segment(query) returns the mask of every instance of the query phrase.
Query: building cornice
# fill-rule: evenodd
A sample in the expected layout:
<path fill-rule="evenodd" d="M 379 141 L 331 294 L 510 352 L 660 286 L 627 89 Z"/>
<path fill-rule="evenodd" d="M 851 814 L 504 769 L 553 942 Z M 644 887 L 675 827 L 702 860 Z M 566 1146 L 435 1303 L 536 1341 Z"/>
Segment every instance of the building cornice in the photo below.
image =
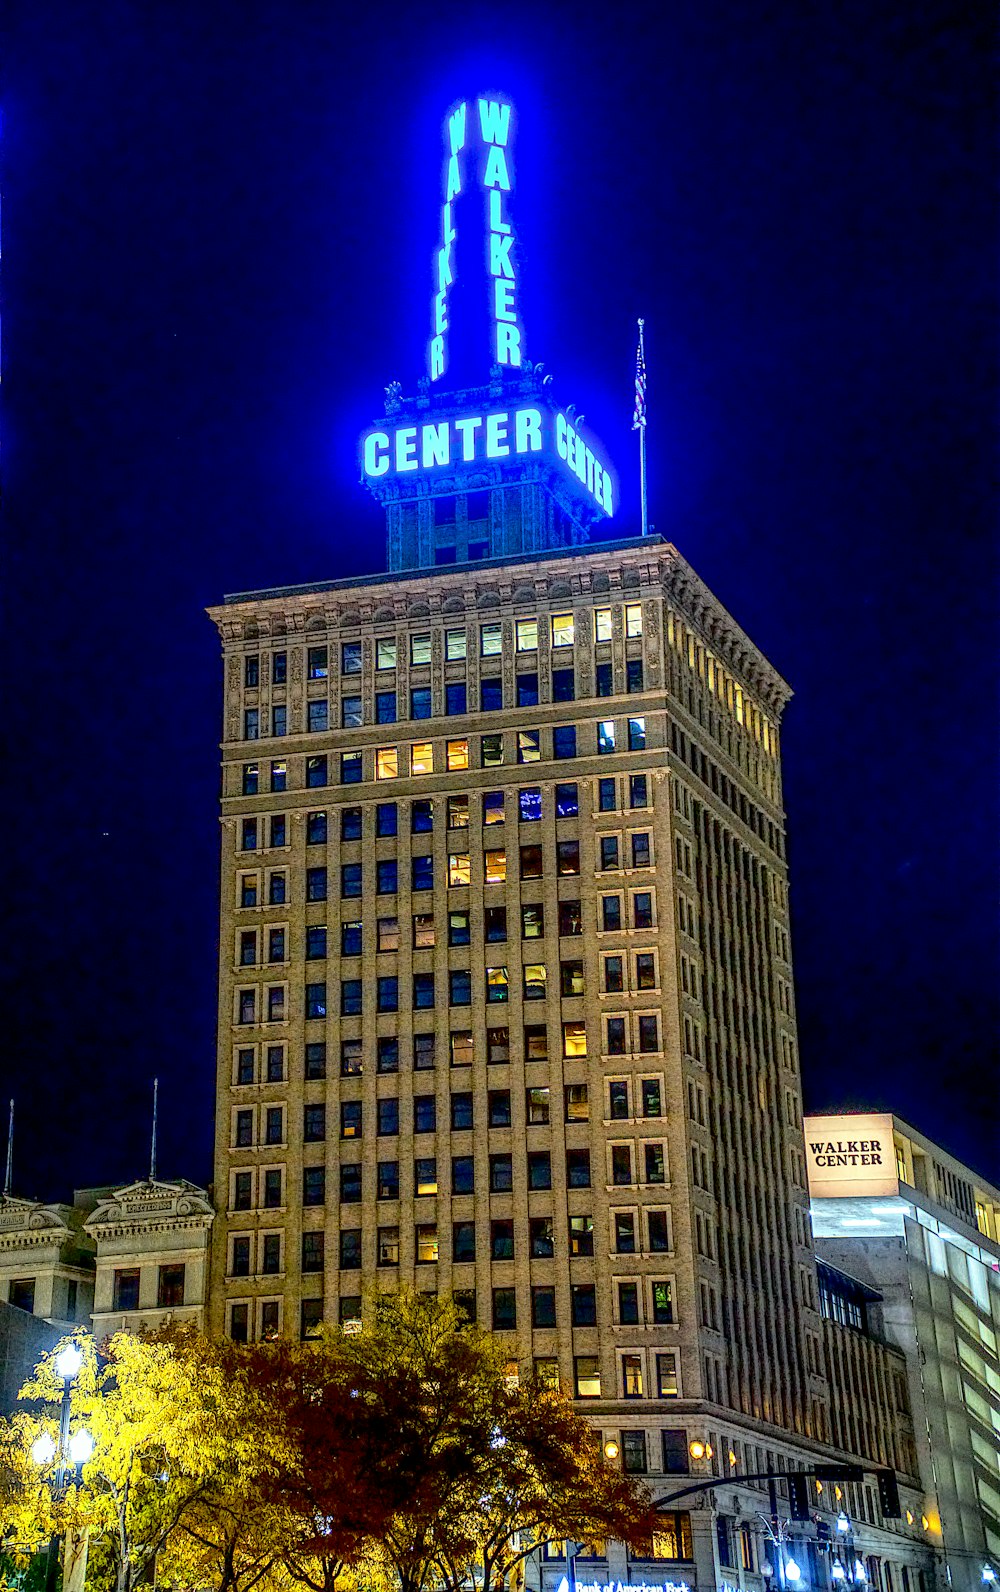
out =
<path fill-rule="evenodd" d="M 117 1237 L 132 1237 L 140 1230 L 147 1233 L 175 1231 L 206 1231 L 214 1220 L 215 1212 L 206 1191 L 184 1180 L 173 1182 L 146 1180 L 117 1189 L 100 1202 L 84 1224 L 86 1232 L 98 1242 Z"/>

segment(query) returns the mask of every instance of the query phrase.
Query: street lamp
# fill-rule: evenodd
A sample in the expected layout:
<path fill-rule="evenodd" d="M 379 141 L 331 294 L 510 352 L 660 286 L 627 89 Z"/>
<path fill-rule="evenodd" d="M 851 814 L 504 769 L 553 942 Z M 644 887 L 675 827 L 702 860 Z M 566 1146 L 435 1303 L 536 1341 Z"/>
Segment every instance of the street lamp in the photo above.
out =
<path fill-rule="evenodd" d="M 79 1467 L 91 1457 L 95 1445 L 91 1434 L 82 1426 L 70 1437 L 70 1418 L 72 1385 L 83 1364 L 83 1354 L 75 1343 L 71 1342 L 64 1345 L 55 1357 L 54 1368 L 63 1383 L 60 1405 L 59 1435 L 56 1441 L 49 1432 L 42 1432 L 32 1444 L 30 1452 L 35 1463 L 44 1469 L 55 1463 L 55 1469 L 48 1481 L 53 1501 L 58 1502 L 65 1493 L 67 1471 L 71 1466 Z M 59 1533 L 54 1531 L 49 1540 L 46 1565 L 45 1592 L 55 1592 L 59 1553 Z"/>
<path fill-rule="evenodd" d="M 620 1451 L 618 1441 L 612 1438 L 606 1441 L 604 1445 L 604 1455 L 609 1461 L 613 1461 L 617 1459 Z"/>
<path fill-rule="evenodd" d="M 989 1585 L 995 1584 L 997 1580 L 997 1575 L 993 1565 L 987 1562 L 983 1565 L 981 1573 L 981 1578 L 984 1584 Z"/>

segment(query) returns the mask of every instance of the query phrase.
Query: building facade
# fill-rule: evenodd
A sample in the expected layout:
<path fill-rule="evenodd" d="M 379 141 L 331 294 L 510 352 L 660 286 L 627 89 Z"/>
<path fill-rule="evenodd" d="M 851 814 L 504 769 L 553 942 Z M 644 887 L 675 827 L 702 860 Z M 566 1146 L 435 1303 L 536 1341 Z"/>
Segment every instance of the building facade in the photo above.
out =
<path fill-rule="evenodd" d="M 971 1591 L 982 1586 L 984 1568 L 1000 1574 L 1000 1359 L 1000 1191 L 897 1117 L 885 1114 L 807 1118 L 805 1128 L 813 1221 L 818 1255 L 882 1295 L 881 1312 L 885 1335 L 902 1355 L 914 1419 L 914 1440 L 924 1496 L 921 1511 L 942 1551 L 950 1586 Z"/>

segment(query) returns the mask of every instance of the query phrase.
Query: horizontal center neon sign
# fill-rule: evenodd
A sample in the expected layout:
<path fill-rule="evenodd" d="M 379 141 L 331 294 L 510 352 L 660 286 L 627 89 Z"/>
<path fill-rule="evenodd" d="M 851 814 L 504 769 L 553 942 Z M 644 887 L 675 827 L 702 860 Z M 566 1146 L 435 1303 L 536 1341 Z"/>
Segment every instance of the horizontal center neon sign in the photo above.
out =
<path fill-rule="evenodd" d="M 555 456 L 579 481 L 602 511 L 610 516 L 614 511 L 614 481 L 610 471 L 563 414 L 532 406 L 369 431 L 362 439 L 362 470 L 371 479 L 535 454 Z"/>

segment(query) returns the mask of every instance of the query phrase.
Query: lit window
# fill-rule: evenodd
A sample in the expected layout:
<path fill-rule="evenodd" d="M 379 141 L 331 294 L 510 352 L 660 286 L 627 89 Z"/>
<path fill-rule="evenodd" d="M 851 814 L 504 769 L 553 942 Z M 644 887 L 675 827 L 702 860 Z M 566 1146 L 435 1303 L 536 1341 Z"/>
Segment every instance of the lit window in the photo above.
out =
<path fill-rule="evenodd" d="M 518 750 L 518 764 L 526 764 L 540 761 L 540 739 L 538 731 L 520 731 L 517 736 Z"/>
<path fill-rule="evenodd" d="M 394 952 L 399 950 L 399 923 L 397 918 L 378 918 L 377 923 L 377 948 L 379 952 Z"/>
<path fill-rule="evenodd" d="M 566 1085 L 564 1090 L 565 1100 L 565 1121 L 570 1122 L 585 1122 L 590 1120 L 588 1085 L 583 1084 Z"/>
<path fill-rule="evenodd" d="M 504 822 L 505 813 L 504 804 L 504 791 L 492 791 L 484 793 L 483 802 L 483 823 L 487 826 L 498 823 Z"/>
<path fill-rule="evenodd" d="M 502 628 L 500 622 L 484 624 L 480 626 L 480 651 L 482 657 L 500 655 L 502 650 Z"/>
<path fill-rule="evenodd" d="M 516 621 L 516 643 L 518 652 L 537 650 L 538 641 L 538 625 L 537 618 L 520 620 Z"/>
<path fill-rule="evenodd" d="M 597 1356 L 576 1356 L 574 1363 L 575 1396 L 579 1398 L 601 1398 L 601 1381 L 599 1363 Z"/>
<path fill-rule="evenodd" d="M 395 669 L 397 661 L 397 647 L 396 638 L 379 638 L 376 642 L 376 669 Z"/>
<path fill-rule="evenodd" d="M 594 636 L 595 642 L 609 642 L 612 638 L 612 608 L 607 608 L 594 609 Z"/>
<path fill-rule="evenodd" d="M 394 747 L 376 748 L 375 761 L 375 776 L 378 781 L 398 777 L 398 749 Z"/>
<path fill-rule="evenodd" d="M 503 737 L 501 733 L 493 733 L 481 736 L 481 763 L 484 768 L 498 766 L 504 762 L 503 743 Z"/>
<path fill-rule="evenodd" d="M 598 726 L 598 750 L 599 754 L 614 753 L 616 744 L 616 732 L 615 721 L 599 721 Z"/>
<path fill-rule="evenodd" d="M 415 743 L 411 746 L 410 763 L 410 771 L 412 775 L 421 775 L 433 773 L 433 752 L 431 743 Z"/>
<path fill-rule="evenodd" d="M 445 656 L 447 661 L 457 661 L 464 660 L 467 655 L 467 634 L 465 629 L 447 629 L 445 633 Z"/>
<path fill-rule="evenodd" d="M 431 637 L 429 633 L 410 636 L 410 660 L 412 665 L 429 664 L 431 660 Z"/>
<path fill-rule="evenodd" d="M 438 1238 L 436 1224 L 418 1224 L 416 1231 L 416 1260 L 418 1264 L 436 1263 L 438 1259 Z"/>
<path fill-rule="evenodd" d="M 634 1354 L 622 1355 L 622 1374 L 623 1396 L 627 1398 L 641 1398 L 643 1394 L 642 1359 L 640 1355 Z M 632 1324 L 638 1320 L 637 1306 L 634 1316 L 629 1308 L 624 1314 L 620 1308 L 620 1319 L 627 1324 Z M 635 1290 L 635 1284 L 619 1284 L 620 1302 L 622 1290 L 628 1288 Z M 622 1434 L 633 1436 L 637 1434 Z"/>
<path fill-rule="evenodd" d="M 574 645 L 574 614 L 563 614 L 561 615 L 553 615 L 551 621 L 552 648 Z"/>
<path fill-rule="evenodd" d="M 674 1398 L 679 1397 L 679 1386 L 677 1370 L 677 1356 L 675 1351 L 657 1353 L 656 1358 L 657 1384 L 657 1396 L 661 1398 Z"/>
<path fill-rule="evenodd" d="M 628 750 L 633 751 L 644 750 L 646 745 L 646 729 L 645 718 L 629 718 L 628 723 Z"/>
<path fill-rule="evenodd" d="M 586 1026 L 583 1021 L 563 1023 L 563 1051 L 564 1057 L 585 1057 L 587 1053 L 587 1043 Z"/>
<path fill-rule="evenodd" d="M 486 884 L 502 883 L 506 881 L 506 850 L 489 850 L 484 853 L 484 864 L 485 880 Z"/>
<path fill-rule="evenodd" d="M 413 943 L 415 948 L 432 948 L 435 943 L 435 927 L 433 914 L 414 914 L 413 919 Z"/>
<path fill-rule="evenodd" d="M 539 821 L 542 817 L 542 795 L 539 787 L 521 789 L 518 794 L 518 801 L 519 817 L 521 822 Z"/>
<path fill-rule="evenodd" d="M 460 739 L 447 741 L 447 771 L 463 771 L 468 769 L 470 765 L 469 754 L 469 743 L 467 739 Z"/>
<path fill-rule="evenodd" d="M 467 828 L 469 824 L 469 800 L 467 795 L 447 797 L 447 825 L 448 829 Z"/>
<path fill-rule="evenodd" d="M 471 867 L 469 852 L 448 854 L 448 881 L 450 887 L 469 885 L 471 878 Z"/>
<path fill-rule="evenodd" d="M 471 1031 L 453 1031 L 450 1036 L 450 1063 L 452 1067 L 460 1067 L 471 1066 L 473 1062 L 473 1036 Z M 452 1111 L 452 1126 L 456 1128 L 471 1127 L 472 1095 L 453 1096 Z M 455 1100 L 468 1101 L 469 1120 L 456 1120 Z"/>
<path fill-rule="evenodd" d="M 523 971 L 523 991 L 525 1000 L 538 999 L 544 999 L 546 992 L 546 978 L 547 972 L 545 964 L 525 964 Z"/>
<path fill-rule="evenodd" d="M 508 1001 L 508 971 L 506 967 L 493 967 L 486 970 L 487 1001 L 493 1003 L 504 1002 Z"/>
<path fill-rule="evenodd" d="M 626 604 L 625 609 L 625 632 L 627 638 L 640 638 L 643 633 L 642 604 Z"/>
<path fill-rule="evenodd" d="M 436 1195 L 438 1191 L 438 1184 L 436 1168 L 436 1159 L 433 1157 L 417 1158 L 414 1163 L 414 1191 L 416 1195 Z"/>

